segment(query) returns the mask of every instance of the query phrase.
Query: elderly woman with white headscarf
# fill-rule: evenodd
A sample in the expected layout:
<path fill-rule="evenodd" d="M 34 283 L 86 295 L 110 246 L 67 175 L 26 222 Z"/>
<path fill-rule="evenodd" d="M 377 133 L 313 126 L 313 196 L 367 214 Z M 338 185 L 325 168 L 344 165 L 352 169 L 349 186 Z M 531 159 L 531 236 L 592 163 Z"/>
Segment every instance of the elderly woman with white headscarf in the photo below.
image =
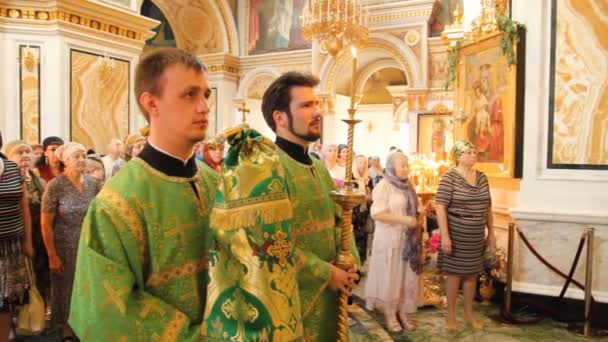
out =
<path fill-rule="evenodd" d="M 417 209 L 418 201 L 413 184 L 408 178 L 408 158 L 401 152 L 391 153 L 388 158 L 384 177 L 373 190 L 373 203 L 371 207 L 371 216 L 376 221 L 369 266 L 368 278 L 365 285 L 364 294 L 367 309 L 371 310 L 375 308 L 383 309 L 386 317 L 387 327 L 391 332 L 400 332 L 404 328 L 408 330 L 416 330 L 416 325 L 406 315 L 415 311 L 420 304 L 419 276 L 422 270 L 422 266 L 420 258 L 420 232 L 417 220 Z M 401 325 L 397 319 L 401 319 Z"/>
<path fill-rule="evenodd" d="M 99 182 L 84 174 L 86 167 L 87 159 L 85 147 L 78 143 L 70 142 L 56 149 L 57 158 L 65 165 L 64 171 L 49 182 L 43 195 L 41 221 L 43 239 L 49 256 L 49 266 L 51 271 L 52 301 L 52 319 L 53 327 L 62 327 L 64 338 L 69 339 L 73 334 L 67 322 L 70 304 L 72 287 L 75 269 L 77 250 L 82 223 L 90 203 L 100 189 Z"/>

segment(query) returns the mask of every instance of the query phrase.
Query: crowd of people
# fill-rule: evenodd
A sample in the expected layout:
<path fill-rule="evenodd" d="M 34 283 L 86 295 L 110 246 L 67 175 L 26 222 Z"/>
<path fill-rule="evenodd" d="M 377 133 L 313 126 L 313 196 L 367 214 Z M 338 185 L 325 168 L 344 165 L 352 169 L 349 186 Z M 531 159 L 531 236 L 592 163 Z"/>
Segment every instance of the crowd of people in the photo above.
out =
<path fill-rule="evenodd" d="M 380 309 L 386 316 L 387 329 L 394 333 L 418 328 L 409 314 L 421 307 L 421 228 L 418 198 L 408 172 L 408 155 L 392 147 L 384 168 L 378 156 L 354 155 L 352 167 L 353 180 L 367 198 L 353 213 L 355 266 L 346 271 L 334 265 L 339 248 L 337 210 L 329 191 L 344 186 L 348 151 L 346 144 L 318 143 L 321 133 L 321 111 L 314 90 L 319 81 L 313 76 L 290 72 L 276 79 L 264 94 L 262 108 L 265 120 L 278 137 L 269 150 L 255 133 L 245 132 L 228 142 L 244 150 L 225 153 L 226 136 L 206 137 L 210 90 L 206 68 L 194 56 L 177 48 L 157 49 L 142 58 L 136 69 L 135 90 L 139 105 L 150 126 L 143 132 L 112 140 L 103 156 L 76 142 L 66 142 L 52 135 L 36 146 L 19 140 L 6 143 L 0 162 L 0 338 L 8 338 L 16 309 L 27 302 L 30 285 L 27 262 L 31 259 L 37 286 L 48 306 L 50 331 L 61 329 L 64 340 L 152 340 L 197 340 L 201 335 L 216 340 L 267 338 L 278 341 L 303 338 L 314 341 L 336 340 L 338 293 L 351 294 L 359 280 L 362 264 L 368 264 L 363 298 L 368 310 Z M 452 149 L 453 168 L 442 177 L 437 194 L 437 218 L 442 237 L 439 267 L 447 276 L 448 330 L 457 330 L 455 303 L 461 284 L 464 296 L 464 321 L 481 330 L 483 321 L 474 314 L 472 304 L 485 245 L 494 241 L 490 193 L 486 176 L 473 168 L 478 154 L 474 145 L 461 140 Z M 280 277 L 282 283 L 268 286 L 277 296 L 255 290 Z M 276 200 L 291 210 L 279 213 L 267 212 Z M 259 155 L 252 155 L 251 146 L 261 146 Z M 233 313 L 238 307 L 249 307 L 248 312 Z M 284 319 L 287 311 L 298 320 Z"/>

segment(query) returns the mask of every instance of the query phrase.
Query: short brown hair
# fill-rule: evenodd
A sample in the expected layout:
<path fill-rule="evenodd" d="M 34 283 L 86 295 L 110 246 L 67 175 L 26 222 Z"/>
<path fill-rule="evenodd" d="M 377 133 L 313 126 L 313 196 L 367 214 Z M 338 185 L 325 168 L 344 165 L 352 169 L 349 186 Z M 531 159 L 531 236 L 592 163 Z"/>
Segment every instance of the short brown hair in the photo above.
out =
<path fill-rule="evenodd" d="M 143 55 L 136 68 L 135 75 L 135 83 L 134 88 L 137 101 L 139 107 L 147 121 L 149 121 L 149 115 L 142 106 L 139 100 L 140 96 L 145 92 L 151 93 L 156 96 L 161 96 L 163 87 L 162 77 L 166 68 L 175 64 L 183 64 L 187 69 L 192 69 L 199 73 L 207 72 L 207 68 L 202 62 L 198 60 L 196 56 L 184 50 L 170 47 L 168 48 L 161 48 L 155 49 Z"/>
<path fill-rule="evenodd" d="M 276 132 L 276 124 L 273 118 L 273 113 L 275 110 L 284 111 L 290 115 L 289 106 L 291 100 L 291 93 L 290 92 L 293 87 L 316 87 L 319 83 L 319 79 L 313 75 L 296 72 L 287 72 L 271 83 L 271 84 L 265 92 L 262 101 L 262 111 L 265 121 L 272 130 Z"/>

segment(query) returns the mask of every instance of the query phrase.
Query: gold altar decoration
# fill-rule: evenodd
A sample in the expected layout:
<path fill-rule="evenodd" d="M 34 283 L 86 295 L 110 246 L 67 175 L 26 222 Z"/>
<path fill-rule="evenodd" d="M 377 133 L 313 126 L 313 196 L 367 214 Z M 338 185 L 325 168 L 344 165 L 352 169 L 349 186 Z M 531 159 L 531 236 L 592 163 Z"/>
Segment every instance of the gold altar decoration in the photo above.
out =
<path fill-rule="evenodd" d="M 345 186 L 338 190 L 332 191 L 331 196 L 343 208 L 342 219 L 340 249 L 337 259 L 336 265 L 342 269 L 347 270 L 353 267 L 355 263 L 355 259 L 350 251 L 350 247 L 353 236 L 352 216 L 354 208 L 365 201 L 365 190 L 356 188 L 356 183 L 353 178 L 352 169 L 354 137 L 354 126 L 362 120 L 355 119 L 356 108 L 355 107 L 355 85 L 357 62 L 357 51 L 355 47 L 351 45 L 352 59 L 352 74 L 350 88 L 350 93 L 351 97 L 350 106 L 348 110 L 349 118 L 341 120 L 348 125 L 348 150 L 346 166 Z M 338 318 L 338 341 L 343 342 L 348 341 L 348 296 L 340 291 L 339 297 Z"/>
<path fill-rule="evenodd" d="M 442 160 L 436 160 L 436 156 L 433 151 L 430 158 L 425 155 L 417 155 L 409 158 L 409 174 L 416 188 L 416 192 L 419 194 L 426 193 L 436 193 L 441 175 L 450 168 L 449 162 Z"/>
<path fill-rule="evenodd" d="M 242 100 L 237 108 L 237 110 L 240 114 L 241 112 L 242 119 L 241 117 L 242 123 L 243 124 L 247 123 L 246 122 L 246 115 L 249 114 L 250 110 L 247 106 L 246 101 L 244 100 Z"/>
<path fill-rule="evenodd" d="M 366 41 L 369 35 L 368 28 L 368 16 L 367 9 L 363 8 L 360 0 L 309 0 L 303 11 L 303 16 L 302 31 L 306 39 L 318 39 L 322 52 L 326 52 L 335 57 L 346 45 L 357 46 Z"/>

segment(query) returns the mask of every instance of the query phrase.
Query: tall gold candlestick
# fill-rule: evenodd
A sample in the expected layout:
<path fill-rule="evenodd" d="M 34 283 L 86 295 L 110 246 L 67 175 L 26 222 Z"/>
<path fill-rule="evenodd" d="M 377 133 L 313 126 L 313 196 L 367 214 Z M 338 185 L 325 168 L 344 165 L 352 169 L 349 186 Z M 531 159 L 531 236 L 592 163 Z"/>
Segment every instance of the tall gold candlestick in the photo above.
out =
<path fill-rule="evenodd" d="M 353 237 L 352 217 L 353 209 L 365 201 L 365 189 L 356 189 L 353 179 L 352 171 L 354 136 L 354 125 L 362 121 L 354 119 L 355 113 L 355 101 L 356 57 L 356 49 L 352 47 L 353 61 L 351 85 L 351 103 L 349 111 L 349 119 L 341 120 L 348 124 L 348 150 L 346 168 L 346 179 L 344 188 L 332 192 L 331 197 L 343 208 L 342 219 L 340 249 L 337 259 L 337 266 L 345 270 L 351 269 L 354 265 L 356 261 L 350 250 L 351 242 Z M 348 341 L 348 326 L 347 322 L 348 318 L 348 296 L 340 291 L 339 297 L 338 316 L 338 341 L 343 342 Z"/>

